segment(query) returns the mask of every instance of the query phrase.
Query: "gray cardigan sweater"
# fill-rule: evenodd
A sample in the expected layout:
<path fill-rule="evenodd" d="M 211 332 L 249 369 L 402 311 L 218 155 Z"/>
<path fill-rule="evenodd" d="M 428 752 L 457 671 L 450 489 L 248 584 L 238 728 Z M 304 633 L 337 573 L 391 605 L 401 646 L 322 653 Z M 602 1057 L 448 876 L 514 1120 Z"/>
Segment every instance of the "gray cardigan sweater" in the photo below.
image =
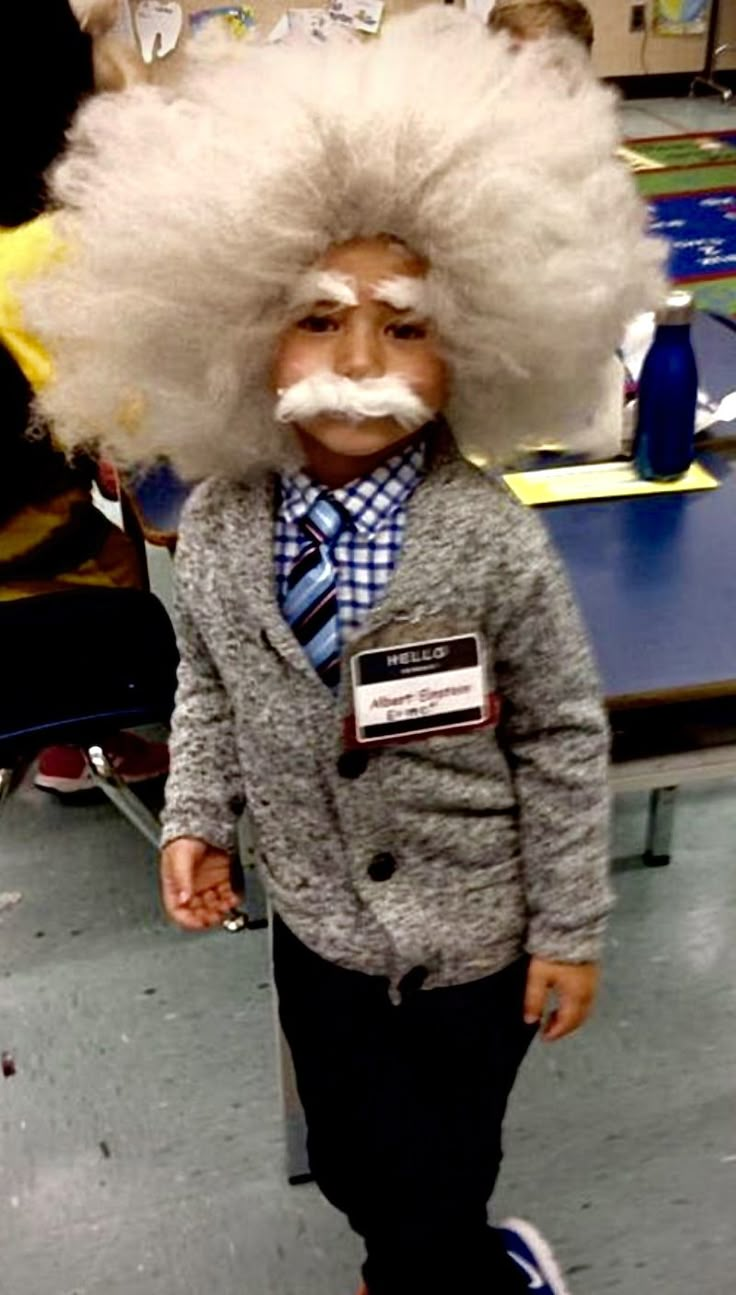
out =
<path fill-rule="evenodd" d="M 491 684 L 503 702 L 499 726 L 375 749 L 360 776 L 345 777 L 343 725 L 352 708 L 348 665 L 337 701 L 322 683 L 283 618 L 276 595 L 273 550 L 275 480 L 268 477 L 246 485 L 212 478 L 195 489 L 184 511 L 177 554 L 177 615 L 181 658 L 163 832 L 164 843 L 188 834 L 232 850 L 237 819 L 246 804 L 255 828 L 259 865 L 276 909 L 298 937 L 323 957 L 347 967 L 389 977 L 394 986 L 412 967 L 426 968 L 426 988 L 468 981 L 500 970 L 526 949 L 554 961 L 596 960 L 610 898 L 608 871 L 607 729 L 591 658 L 569 590 L 537 516 L 461 459 L 454 446 L 442 445 L 410 504 L 403 552 L 386 594 L 347 646 L 346 660 L 354 650 L 476 632 L 485 640 Z M 391 856 L 392 876 L 374 867 L 377 856 Z"/>

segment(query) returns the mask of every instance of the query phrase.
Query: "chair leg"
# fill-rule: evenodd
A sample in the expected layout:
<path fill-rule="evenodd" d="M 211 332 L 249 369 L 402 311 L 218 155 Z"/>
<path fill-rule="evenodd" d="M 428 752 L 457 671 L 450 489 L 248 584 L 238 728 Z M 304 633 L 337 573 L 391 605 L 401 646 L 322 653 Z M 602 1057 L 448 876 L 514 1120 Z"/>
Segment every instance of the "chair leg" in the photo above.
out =
<path fill-rule="evenodd" d="M 5 801 L 14 787 L 15 779 L 15 770 L 11 768 L 2 768 L 0 771 L 0 805 Z"/>
<path fill-rule="evenodd" d="M 19 784 L 27 766 L 26 762 L 21 761 L 12 766 L 4 768 L 0 767 L 0 807 Z"/>
<path fill-rule="evenodd" d="M 668 787 L 653 790 L 650 795 L 647 830 L 647 838 L 644 856 L 645 865 L 652 867 L 670 865 L 675 810 L 678 787 Z"/>
<path fill-rule="evenodd" d="M 84 751 L 95 784 L 119 810 L 156 849 L 160 841 L 160 825 L 157 819 L 146 806 L 117 775 L 101 747 L 93 746 Z"/>

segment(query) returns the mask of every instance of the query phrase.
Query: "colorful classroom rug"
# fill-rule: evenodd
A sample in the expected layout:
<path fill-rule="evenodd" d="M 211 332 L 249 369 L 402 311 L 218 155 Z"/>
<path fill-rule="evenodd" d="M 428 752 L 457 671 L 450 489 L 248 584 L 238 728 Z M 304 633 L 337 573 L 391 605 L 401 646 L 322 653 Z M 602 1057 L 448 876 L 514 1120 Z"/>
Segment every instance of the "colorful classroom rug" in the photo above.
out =
<path fill-rule="evenodd" d="M 694 294 L 700 308 L 736 318 L 736 130 L 670 137 L 627 140 L 620 153 L 634 171 L 638 187 L 649 202 L 654 230 L 668 239 L 671 245 L 669 271 L 673 280 L 687 285 Z"/>

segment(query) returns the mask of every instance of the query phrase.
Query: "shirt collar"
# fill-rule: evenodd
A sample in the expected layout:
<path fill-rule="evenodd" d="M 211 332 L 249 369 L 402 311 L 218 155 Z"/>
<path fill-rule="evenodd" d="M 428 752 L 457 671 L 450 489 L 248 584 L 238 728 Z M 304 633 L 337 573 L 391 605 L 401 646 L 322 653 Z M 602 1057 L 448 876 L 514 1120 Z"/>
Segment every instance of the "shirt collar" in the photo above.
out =
<path fill-rule="evenodd" d="M 304 471 L 282 474 L 280 513 L 289 522 L 298 524 L 321 495 L 328 494 L 350 514 L 356 530 L 365 535 L 372 535 L 384 527 L 398 511 L 405 506 L 424 476 L 426 463 L 426 444 L 411 444 L 376 468 L 369 476 L 357 479 L 343 487 L 328 491 Z"/>

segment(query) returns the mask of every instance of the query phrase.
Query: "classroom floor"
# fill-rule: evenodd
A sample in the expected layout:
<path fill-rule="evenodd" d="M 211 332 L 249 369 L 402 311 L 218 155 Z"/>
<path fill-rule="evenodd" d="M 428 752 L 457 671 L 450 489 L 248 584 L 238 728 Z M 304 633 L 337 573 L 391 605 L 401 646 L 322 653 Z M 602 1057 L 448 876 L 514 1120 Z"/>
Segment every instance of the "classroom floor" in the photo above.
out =
<path fill-rule="evenodd" d="M 0 1295 L 354 1295 L 360 1247 L 313 1187 L 286 1185 L 276 1082 L 266 934 L 185 936 L 164 925 L 157 904 L 154 854 L 108 805 L 65 806 L 25 785 L 0 817 L 0 1050 L 13 1053 L 17 1074 L 0 1082 Z M 551 1236 L 569 1272 L 572 1295 L 718 1295 L 732 1289 L 736 1260 L 736 872 L 733 868 L 736 812 L 733 784 L 687 790 L 679 806 L 672 866 L 646 871 L 635 856 L 643 837 L 644 798 L 628 797 L 617 806 L 615 829 L 617 908 L 611 928 L 603 999 L 594 1022 L 574 1041 L 534 1049 L 516 1089 L 507 1127 L 507 1159 L 497 1200 L 498 1211 L 528 1214 Z M 648 100 L 621 108 L 627 133 L 636 137 L 736 125 L 736 110 L 710 101 Z"/>
<path fill-rule="evenodd" d="M 621 106 L 624 133 L 631 138 L 638 138 L 695 133 L 701 131 L 736 130 L 736 102 L 724 104 L 716 97 L 696 97 L 683 99 L 657 98 L 624 101 Z"/>

